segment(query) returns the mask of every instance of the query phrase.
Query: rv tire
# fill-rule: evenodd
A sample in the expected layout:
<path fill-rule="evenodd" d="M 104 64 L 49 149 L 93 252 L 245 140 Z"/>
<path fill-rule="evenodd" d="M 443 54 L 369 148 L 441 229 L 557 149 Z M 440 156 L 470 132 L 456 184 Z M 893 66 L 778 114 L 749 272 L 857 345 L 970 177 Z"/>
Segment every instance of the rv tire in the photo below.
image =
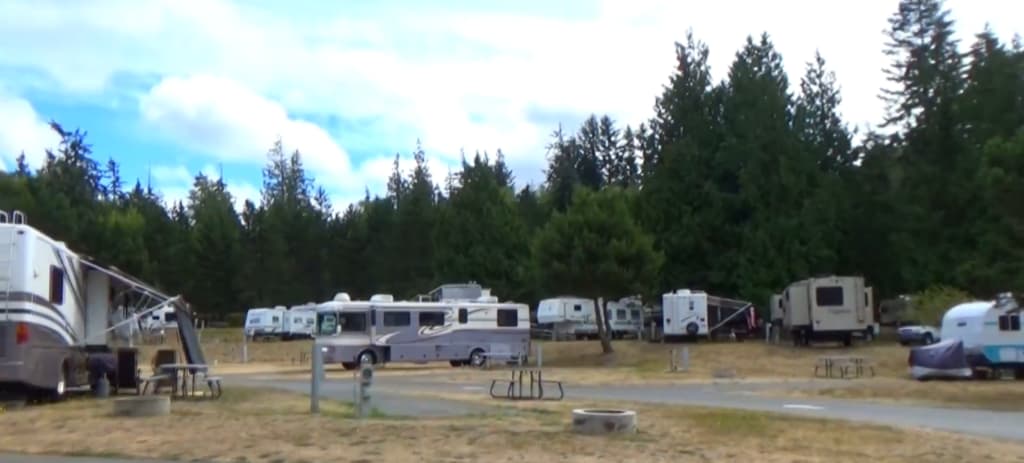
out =
<path fill-rule="evenodd" d="M 925 333 L 923 339 L 924 346 L 925 345 L 929 345 L 933 343 L 933 338 L 931 334 L 932 333 Z"/>
<path fill-rule="evenodd" d="M 377 362 L 376 356 L 374 352 L 369 350 L 366 350 L 361 352 L 357 358 L 357 365 L 361 366 L 365 364 L 372 365 L 376 364 Z"/>
<path fill-rule="evenodd" d="M 474 367 L 483 367 L 485 360 L 483 354 L 485 350 L 478 348 L 472 351 L 469 358 L 467 362 L 470 365 Z"/>

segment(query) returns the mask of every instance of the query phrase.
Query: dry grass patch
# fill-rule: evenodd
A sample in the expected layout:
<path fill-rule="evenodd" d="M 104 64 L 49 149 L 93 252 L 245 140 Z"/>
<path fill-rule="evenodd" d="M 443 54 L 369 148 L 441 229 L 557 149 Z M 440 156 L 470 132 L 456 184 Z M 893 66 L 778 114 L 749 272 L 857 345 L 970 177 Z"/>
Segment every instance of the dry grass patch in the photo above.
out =
<path fill-rule="evenodd" d="M 175 402 L 171 417 L 116 419 L 108 415 L 109 402 L 79 400 L 0 415 L 0 450 L 51 454 L 55 453 L 240 462 L 386 461 L 390 462 L 553 461 L 576 462 L 617 461 L 667 462 L 752 460 L 762 462 L 909 461 L 952 462 L 969 461 L 1018 462 L 1024 460 L 1024 445 L 998 441 L 748 412 L 674 407 L 628 407 L 639 411 L 639 434 L 615 437 L 578 436 L 569 432 L 569 409 L 593 404 L 574 402 L 508 405 L 494 415 L 422 420 L 350 419 L 348 406 L 324 401 L 322 416 L 309 416 L 307 397 L 255 389 L 232 389 L 218 402 Z M 626 405 L 603 403 L 602 408 Z"/>

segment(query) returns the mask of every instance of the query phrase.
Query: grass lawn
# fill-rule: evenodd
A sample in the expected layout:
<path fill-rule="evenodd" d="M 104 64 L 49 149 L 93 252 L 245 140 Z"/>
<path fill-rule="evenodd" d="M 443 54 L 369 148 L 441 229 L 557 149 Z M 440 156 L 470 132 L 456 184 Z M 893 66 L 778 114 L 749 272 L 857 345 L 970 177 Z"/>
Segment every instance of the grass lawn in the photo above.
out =
<path fill-rule="evenodd" d="M 438 461 L 461 462 L 485 461 L 506 462 L 541 461 L 587 462 L 602 461 L 684 462 L 689 461 L 829 462 L 898 461 L 960 462 L 965 461 L 1018 462 L 1024 460 L 1024 445 L 934 432 L 898 430 L 884 427 L 758 413 L 683 407 L 658 407 L 603 403 L 600 407 L 622 406 L 637 410 L 640 431 L 636 435 L 609 437 L 575 435 L 569 431 L 571 408 L 596 405 L 578 402 L 507 405 L 485 415 L 438 419 L 392 419 L 382 415 L 363 420 L 353 419 L 348 405 L 323 401 L 321 416 L 309 416 L 307 397 L 275 391 L 231 388 L 220 401 L 173 403 L 172 416 L 126 419 L 109 416 L 109 402 L 84 398 L 53 405 L 28 408 L 0 415 L 0 451 L 30 453 L 134 457 L 235 462 L 415 462 Z"/>

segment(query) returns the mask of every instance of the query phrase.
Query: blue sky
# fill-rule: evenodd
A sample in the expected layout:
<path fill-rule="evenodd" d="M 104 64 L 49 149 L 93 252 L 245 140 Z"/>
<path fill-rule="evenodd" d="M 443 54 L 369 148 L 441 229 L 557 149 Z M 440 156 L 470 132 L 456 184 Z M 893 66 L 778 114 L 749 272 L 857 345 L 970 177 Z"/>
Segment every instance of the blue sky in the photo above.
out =
<path fill-rule="evenodd" d="M 883 30 L 898 1 L 849 2 L 724 0 L 518 1 L 356 1 L 104 0 L 9 0 L 0 5 L 0 168 L 9 168 L 22 150 L 34 165 L 56 140 L 45 124 L 49 119 L 87 131 L 98 158 L 119 160 L 126 179 L 149 178 L 168 200 L 184 198 L 194 174 L 221 170 L 237 199 L 257 199 L 266 150 L 281 136 L 287 149 L 300 149 L 310 172 L 340 207 L 370 191 L 382 192 L 396 151 L 406 158 L 421 139 L 437 182 L 458 165 L 460 152 L 503 150 L 521 184 L 542 180 L 547 139 L 559 123 L 572 130 L 588 113 L 609 114 L 622 124 L 637 124 L 650 116 L 653 102 L 674 66 L 673 42 L 684 38 L 687 28 L 710 46 L 712 71 L 720 79 L 746 35 L 768 31 L 783 56 L 794 85 L 818 48 L 843 85 L 843 115 L 855 126 L 879 122 L 883 105 L 875 98 L 884 83 Z M 1024 8 L 1019 0 L 948 1 L 965 42 L 988 22 L 1004 38 L 1019 30 Z"/>

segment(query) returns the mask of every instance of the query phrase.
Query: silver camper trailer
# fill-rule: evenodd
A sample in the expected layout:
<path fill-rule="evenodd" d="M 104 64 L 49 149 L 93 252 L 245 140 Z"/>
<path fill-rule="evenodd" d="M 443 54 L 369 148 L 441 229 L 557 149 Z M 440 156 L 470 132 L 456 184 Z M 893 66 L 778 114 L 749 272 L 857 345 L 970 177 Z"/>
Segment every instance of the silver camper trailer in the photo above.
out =
<path fill-rule="evenodd" d="M 512 361 L 525 360 L 529 349 L 530 335 L 529 307 L 524 304 L 493 301 L 493 296 L 473 300 L 411 301 L 395 301 L 388 295 L 375 295 L 368 301 L 353 301 L 344 293 L 339 293 L 334 300 L 317 306 L 316 344 L 323 348 L 325 363 L 339 363 L 346 369 L 356 368 L 362 364 L 380 364 L 396 362 L 424 363 L 434 361 L 447 361 L 453 366 L 471 365 L 480 367 L 488 357 Z"/>
<path fill-rule="evenodd" d="M 848 347 L 855 336 L 871 340 L 877 332 L 871 302 L 872 298 L 870 287 L 866 287 L 863 277 L 847 276 L 827 276 L 806 279 L 790 284 L 782 294 L 782 311 L 784 329 L 789 332 L 795 345 L 807 345 L 814 340 L 838 340 Z"/>
<path fill-rule="evenodd" d="M 188 363 L 204 363 L 190 312 L 180 297 L 169 297 L 113 267 L 105 267 L 71 250 L 67 246 L 29 225 L 21 212 L 0 212 L 0 394 L 15 400 L 37 397 L 62 398 L 71 389 L 96 385 L 95 379 L 106 376 L 114 387 L 132 387 L 136 379 L 137 357 L 115 354 L 109 344 L 110 338 L 125 334 L 132 339 L 141 326 L 139 321 L 166 307 L 173 307 L 184 352 Z"/>

